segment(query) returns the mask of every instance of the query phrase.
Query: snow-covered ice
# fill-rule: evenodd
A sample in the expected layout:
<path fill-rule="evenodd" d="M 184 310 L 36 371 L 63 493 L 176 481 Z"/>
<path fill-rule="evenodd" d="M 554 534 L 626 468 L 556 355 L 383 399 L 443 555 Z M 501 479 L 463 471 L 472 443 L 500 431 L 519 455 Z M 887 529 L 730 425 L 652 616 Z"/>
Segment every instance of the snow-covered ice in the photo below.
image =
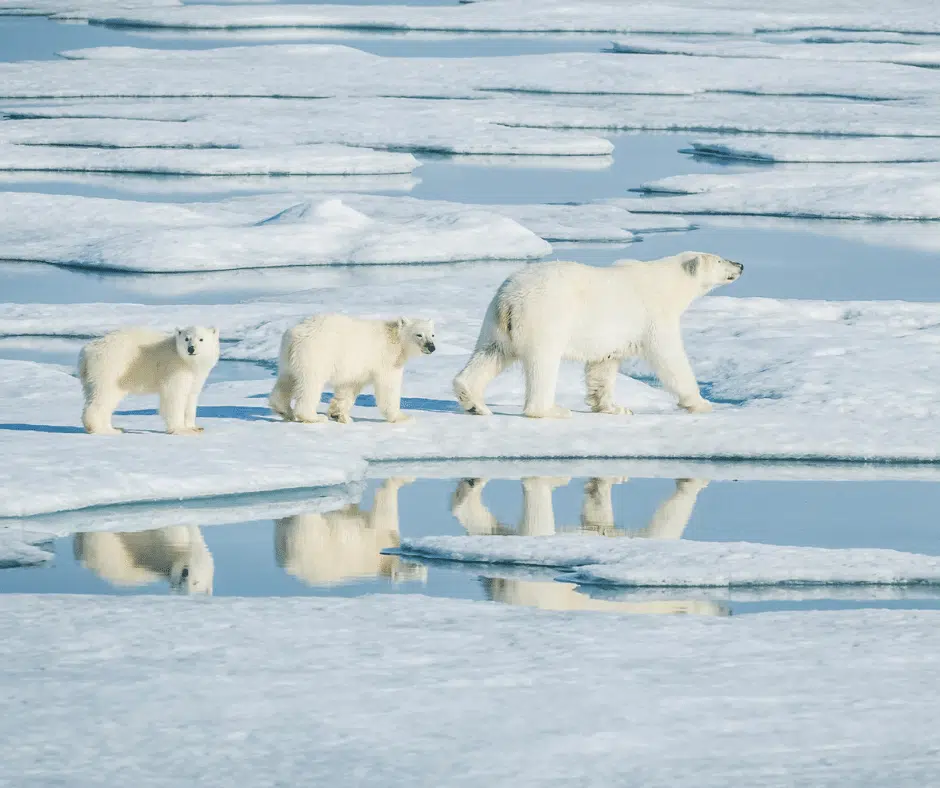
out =
<path fill-rule="evenodd" d="M 570 570 L 558 578 L 580 584 L 637 587 L 723 587 L 779 585 L 940 585 L 940 557 L 879 549 L 833 549 L 769 545 L 753 543 L 705 542 L 666 538 L 610 538 L 602 536 L 565 534 L 550 536 L 436 536 L 401 540 L 400 553 L 406 556 L 465 562 L 514 564 L 553 567 Z"/>
<path fill-rule="evenodd" d="M 715 787 L 736 783 L 766 786 L 884 784 L 923 787 L 937 779 L 935 676 L 940 665 L 940 617 L 936 612 L 871 610 L 771 614 L 742 617 L 620 616 L 532 611 L 510 606 L 430 599 L 408 595 L 339 599 L 198 599 L 5 596 L 0 601 L 0 641 L 4 695 L 9 706 L 5 776 L 13 781 L 165 785 L 168 779 L 214 786 L 349 782 L 364 786 L 398 784 L 539 786 L 556 781 L 587 786 L 628 784 Z"/>
<path fill-rule="evenodd" d="M 923 220 L 940 220 L 940 165 L 933 163 L 902 165 L 875 164 L 849 168 L 837 164 L 791 165 L 743 173 L 702 174 L 674 176 L 644 184 L 641 188 L 650 198 L 630 204 L 634 211 L 657 213 L 789 216 L 807 218 Z"/>
<path fill-rule="evenodd" d="M 53 171 L 64 172 L 131 173 L 157 175 L 204 175 L 208 176 L 281 175 L 361 175 L 409 173 L 419 166 L 417 160 L 410 154 L 331 145 L 314 145 L 272 146 L 261 149 L 107 149 L 79 146 L 72 147 L 0 144 L 0 171 L 19 172 Z"/>

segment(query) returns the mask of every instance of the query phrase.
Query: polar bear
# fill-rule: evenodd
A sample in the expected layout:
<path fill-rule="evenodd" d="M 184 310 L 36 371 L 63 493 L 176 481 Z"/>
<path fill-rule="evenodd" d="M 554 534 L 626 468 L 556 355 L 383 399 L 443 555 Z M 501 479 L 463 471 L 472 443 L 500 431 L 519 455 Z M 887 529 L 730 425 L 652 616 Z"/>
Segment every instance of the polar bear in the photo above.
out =
<path fill-rule="evenodd" d="M 277 563 L 290 574 L 312 585 L 335 584 L 355 579 L 379 576 L 390 578 L 393 582 L 426 580 L 427 570 L 423 565 L 404 561 L 397 556 L 383 554 L 382 550 L 399 547 L 398 491 L 412 480 L 404 478 L 389 478 L 376 490 L 372 510 L 364 510 L 353 504 L 336 511 L 293 515 L 277 520 L 275 528 L 275 553 Z"/>
<path fill-rule="evenodd" d="M 113 427 L 111 421 L 114 410 L 125 395 L 158 393 L 160 397 L 160 412 L 170 434 L 195 434 L 203 430 L 195 424 L 197 401 L 208 375 L 219 359 L 219 336 L 216 328 L 193 326 L 166 334 L 143 328 L 130 328 L 112 332 L 87 344 L 80 353 L 78 368 L 85 399 L 82 419 L 86 432 L 98 434 L 116 434 L 122 431 Z"/>
<path fill-rule="evenodd" d="M 191 594 L 196 593 L 211 595 L 213 591 L 214 561 L 199 528 L 194 526 L 170 526 L 157 529 L 125 533 L 109 532 L 88 532 L 75 534 L 73 545 L 75 559 L 113 585 L 124 586 L 140 586 L 167 579 L 172 590 Z"/>
<path fill-rule="evenodd" d="M 328 416 L 316 413 L 324 386 L 329 382 L 333 384 L 334 394 L 328 410 L 329 418 L 344 424 L 351 421 L 349 413 L 359 392 L 369 383 L 374 387 L 376 404 L 388 422 L 402 422 L 411 419 L 399 410 L 404 364 L 419 353 L 432 354 L 435 350 L 433 321 L 402 318 L 395 320 L 364 320 L 340 314 L 325 314 L 312 316 L 284 332 L 281 344 L 277 380 L 269 399 L 270 408 L 284 419 L 312 423 L 326 422 Z"/>
<path fill-rule="evenodd" d="M 613 403 L 613 390 L 621 359 L 639 355 L 649 362 L 665 388 L 678 397 L 679 406 L 691 412 L 708 412 L 712 406 L 702 397 L 684 349 L 680 329 L 680 316 L 695 299 L 740 277 L 744 265 L 709 253 L 687 252 L 651 262 L 624 260 L 602 269 L 573 262 L 555 262 L 530 266 L 511 275 L 499 288 L 487 310 L 474 353 L 465 368 L 454 379 L 454 391 L 462 407 L 471 414 L 492 415 L 484 401 L 484 390 L 490 381 L 518 359 L 524 366 L 526 385 L 524 415 L 535 418 L 570 416 L 569 411 L 555 404 L 556 384 L 561 360 L 584 361 L 588 404 L 595 413 L 628 414 L 629 410 Z"/>

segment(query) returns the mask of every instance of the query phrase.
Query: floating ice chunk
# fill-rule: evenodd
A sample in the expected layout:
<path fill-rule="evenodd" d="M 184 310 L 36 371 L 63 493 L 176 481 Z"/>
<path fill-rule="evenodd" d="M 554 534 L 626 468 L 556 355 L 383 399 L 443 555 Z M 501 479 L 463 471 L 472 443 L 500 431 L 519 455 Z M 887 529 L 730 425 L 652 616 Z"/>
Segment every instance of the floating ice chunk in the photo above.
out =
<path fill-rule="evenodd" d="M 927 163 L 915 165 L 873 165 L 849 168 L 838 165 L 794 165 L 755 172 L 715 175 L 711 174 L 676 176 L 644 184 L 640 191 L 656 196 L 640 202 L 633 207 L 636 212 L 788 216 L 812 218 L 855 219 L 940 220 L 940 164 Z"/>
<path fill-rule="evenodd" d="M 129 173 L 155 175 L 275 175 L 358 175 L 411 173 L 419 164 L 411 154 L 387 152 L 325 144 L 316 145 L 271 146 L 260 149 L 165 149 L 137 148 L 128 150 L 100 149 L 85 146 L 68 148 L 37 145 L 0 145 L 0 171 L 36 171 Z"/>
<path fill-rule="evenodd" d="M 439 536 L 402 540 L 400 551 L 403 555 L 453 561 L 548 566 L 574 570 L 558 578 L 581 584 L 635 586 L 640 587 L 725 587 L 779 585 L 878 584 L 903 585 L 940 584 L 940 557 L 877 549 L 832 549 L 767 545 L 752 543 L 730 543 L 591 536 L 562 535 L 558 536 Z"/>
<path fill-rule="evenodd" d="M 819 139 L 800 137 L 783 137 L 779 135 L 737 137 L 711 141 L 695 141 L 681 152 L 701 157 L 772 163 L 919 163 L 940 161 L 940 138 L 838 138 Z"/>

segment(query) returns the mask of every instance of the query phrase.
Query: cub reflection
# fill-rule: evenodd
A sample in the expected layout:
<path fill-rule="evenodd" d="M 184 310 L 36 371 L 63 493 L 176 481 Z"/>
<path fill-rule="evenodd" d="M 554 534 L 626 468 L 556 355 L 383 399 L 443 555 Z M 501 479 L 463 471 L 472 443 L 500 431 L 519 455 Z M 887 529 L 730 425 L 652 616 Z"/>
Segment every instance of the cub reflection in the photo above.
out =
<path fill-rule="evenodd" d="M 576 610 L 644 614 L 685 614 L 718 616 L 729 614 L 728 608 L 708 600 L 659 600 L 628 602 L 595 599 L 578 591 L 576 585 L 553 581 L 527 581 L 501 578 L 481 577 L 486 597 L 491 601 L 536 608 L 561 611 Z"/>
<path fill-rule="evenodd" d="M 542 536 L 555 534 L 557 530 L 571 530 L 570 526 L 556 526 L 552 497 L 553 490 L 570 482 L 570 478 L 558 477 L 529 477 L 521 480 L 523 495 L 523 516 L 517 527 L 500 523 L 483 501 L 483 491 L 488 480 L 478 478 L 459 481 L 452 498 L 451 513 L 470 535 L 509 535 Z M 676 489 L 658 508 L 646 526 L 640 530 L 628 531 L 616 527 L 612 498 L 612 486 L 628 481 L 626 477 L 594 477 L 585 481 L 579 530 L 609 536 L 631 536 L 662 539 L 680 539 L 687 525 L 699 494 L 709 483 L 703 479 L 675 479 Z"/>
<path fill-rule="evenodd" d="M 382 555 L 381 550 L 399 547 L 398 490 L 414 480 L 403 478 L 389 478 L 377 489 L 372 510 L 363 510 L 355 503 L 335 511 L 295 515 L 275 520 L 275 551 L 277 563 L 287 572 L 310 585 L 330 585 L 358 578 L 378 576 L 387 577 L 396 582 L 426 580 L 427 568 L 420 564 L 409 562 L 393 555 Z"/>
<path fill-rule="evenodd" d="M 194 526 L 169 526 L 157 529 L 131 532 L 81 532 L 74 536 L 73 547 L 75 558 L 103 579 L 116 586 L 141 586 L 167 579 L 171 589 L 178 592 L 213 594 L 214 562 L 199 528 Z"/>

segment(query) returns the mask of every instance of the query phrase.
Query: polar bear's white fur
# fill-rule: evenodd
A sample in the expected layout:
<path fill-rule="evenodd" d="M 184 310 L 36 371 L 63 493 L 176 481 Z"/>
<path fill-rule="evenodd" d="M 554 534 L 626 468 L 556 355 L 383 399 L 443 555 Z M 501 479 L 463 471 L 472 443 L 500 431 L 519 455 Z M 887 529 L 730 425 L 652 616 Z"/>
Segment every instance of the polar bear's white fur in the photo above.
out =
<path fill-rule="evenodd" d="M 429 354 L 435 351 L 433 321 L 402 318 L 388 321 L 359 319 L 340 314 L 325 314 L 310 317 L 284 332 L 281 344 L 277 380 L 269 400 L 271 408 L 285 419 L 311 423 L 327 421 L 327 416 L 316 413 L 325 384 L 332 383 L 335 392 L 328 411 L 329 418 L 342 423 L 351 422 L 349 413 L 359 392 L 367 385 L 373 385 L 378 409 L 390 423 L 409 420 L 400 410 L 401 389 L 404 364 L 419 353 Z"/>
<path fill-rule="evenodd" d="M 474 415 L 491 415 L 483 400 L 487 384 L 515 360 L 523 362 L 526 381 L 525 415 L 532 417 L 563 417 L 571 414 L 554 403 L 560 362 L 564 359 L 584 362 L 588 404 L 594 412 L 618 414 L 630 411 L 613 403 L 614 382 L 622 359 L 639 355 L 649 362 L 665 388 L 678 397 L 680 407 L 693 412 L 707 412 L 712 406 L 702 397 L 682 343 L 679 317 L 695 299 L 738 278 L 744 266 L 711 254 L 688 252 L 652 262 L 625 260 L 603 269 L 572 262 L 556 262 L 529 266 L 514 274 L 502 284 L 488 307 L 474 353 L 465 368 L 455 377 L 454 392 L 463 408 Z"/>
<path fill-rule="evenodd" d="M 426 568 L 421 565 L 403 561 L 398 556 L 382 554 L 382 550 L 399 547 L 398 490 L 411 480 L 391 477 L 377 489 L 371 511 L 362 509 L 354 504 L 333 512 L 301 514 L 276 520 L 275 537 L 276 560 L 288 573 L 310 584 L 317 585 L 332 584 L 359 578 L 381 576 L 397 581 L 426 579 Z"/>
<path fill-rule="evenodd" d="M 136 586 L 149 584 L 164 579 L 168 580 L 172 589 L 187 593 L 213 594 L 214 561 L 198 528 L 193 526 L 170 526 L 164 528 L 127 533 L 104 532 L 76 533 L 73 545 L 75 557 L 91 570 L 110 583 L 121 586 Z"/>
<path fill-rule="evenodd" d="M 128 394 L 160 394 L 159 410 L 171 434 L 194 434 L 203 430 L 195 424 L 197 401 L 207 377 L 220 357 L 218 329 L 194 326 L 167 334 L 144 328 L 132 328 L 115 331 L 91 342 L 82 349 L 79 359 L 79 377 L 82 383 L 85 401 L 82 420 L 87 433 L 114 434 L 121 432 L 112 426 L 111 418 L 119 402 Z"/>

